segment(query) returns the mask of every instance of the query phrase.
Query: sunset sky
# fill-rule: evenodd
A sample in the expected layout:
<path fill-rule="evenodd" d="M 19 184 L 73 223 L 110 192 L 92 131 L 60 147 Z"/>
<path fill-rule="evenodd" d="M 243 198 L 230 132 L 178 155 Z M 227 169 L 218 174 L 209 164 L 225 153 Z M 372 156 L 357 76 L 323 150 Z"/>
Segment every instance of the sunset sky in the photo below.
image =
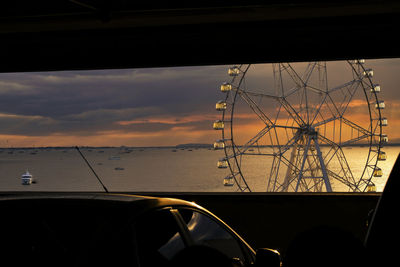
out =
<path fill-rule="evenodd" d="M 211 143 L 220 138 L 220 133 L 212 129 L 212 122 L 220 118 L 220 113 L 215 110 L 215 103 L 225 97 L 218 88 L 222 83 L 231 80 L 227 74 L 228 66 L 204 66 L 200 67 L 187 67 L 86 71 L 43 72 L 23 73 L 0 73 L 0 147 L 81 146 L 171 146 L 184 143 Z M 380 83 L 382 92 L 378 96 L 385 101 L 386 107 L 384 114 L 390 125 L 384 128 L 391 142 L 400 142 L 400 120 L 400 59 L 385 59 L 383 60 L 367 60 L 365 65 L 374 70 L 374 83 Z M 236 116 L 241 117 L 241 132 L 251 132 L 252 128 L 259 127 L 259 123 L 245 112 Z M 329 79 L 336 79 L 334 71 L 328 71 Z M 359 120 L 359 114 L 354 114 L 354 120 Z"/>

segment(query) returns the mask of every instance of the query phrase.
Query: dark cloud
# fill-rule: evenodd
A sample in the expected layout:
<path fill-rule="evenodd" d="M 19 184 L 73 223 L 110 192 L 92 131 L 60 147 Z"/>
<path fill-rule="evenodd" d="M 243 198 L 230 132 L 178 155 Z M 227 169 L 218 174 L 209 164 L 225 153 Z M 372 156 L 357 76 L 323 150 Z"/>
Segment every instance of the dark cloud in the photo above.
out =
<path fill-rule="evenodd" d="M 214 103 L 218 90 L 218 86 L 225 75 L 226 67 L 193 67 L 191 68 L 152 69 L 137 70 L 101 71 L 38 73 L 6 75 L 0 78 L 5 85 L 0 84 L 0 112 L 13 114 L 28 115 L 38 115 L 52 118 L 85 112 L 97 109 L 122 109 L 155 106 L 172 113 L 188 112 L 205 107 L 204 102 Z M 11 90 L 12 86 L 7 86 L 7 82 L 15 87 L 19 86 L 25 88 L 23 95 L 20 90 Z M 7 88 L 2 91 L 1 88 Z"/>
<path fill-rule="evenodd" d="M 54 118 L 44 117 L 43 116 L 11 115 L 4 114 L 0 115 L 0 125 L 2 125 L 1 134 L 15 135 L 44 136 L 58 134 L 80 136 L 100 135 L 108 131 L 114 131 L 120 133 L 151 133 L 170 130 L 177 127 L 185 127 L 194 130 L 198 130 L 211 129 L 210 117 L 206 117 L 202 119 L 197 118 L 193 121 L 187 120 L 182 120 L 178 118 L 168 117 L 167 119 L 163 118 L 159 121 L 152 119 L 152 114 L 156 116 L 160 113 L 158 107 L 150 108 L 138 108 L 114 110 L 104 110 L 104 109 L 88 111 L 83 113 Z M 130 120 L 136 120 L 130 124 Z"/>
<path fill-rule="evenodd" d="M 1 134 L 18 134 L 43 135 L 62 132 L 67 133 L 84 133 L 111 130 L 134 131 L 158 131 L 172 128 L 175 124 L 147 123 L 125 126 L 116 124 L 115 122 L 165 115 L 179 117 L 197 113 L 210 113 L 217 98 L 219 85 L 226 76 L 226 67 L 222 66 L 215 67 L 200 67 L 153 69 L 123 70 L 53 72 L 10 74 L 0 74 L 0 114 L 17 115 L 0 117 Z"/>

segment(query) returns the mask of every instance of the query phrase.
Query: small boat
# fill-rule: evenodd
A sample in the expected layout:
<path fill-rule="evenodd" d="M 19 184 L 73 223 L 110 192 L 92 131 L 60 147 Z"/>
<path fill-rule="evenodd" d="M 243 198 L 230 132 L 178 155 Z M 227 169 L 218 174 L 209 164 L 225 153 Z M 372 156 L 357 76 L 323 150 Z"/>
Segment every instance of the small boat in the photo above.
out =
<path fill-rule="evenodd" d="M 124 170 L 124 168 L 120 167 L 116 167 L 113 169 L 118 170 Z"/>
<path fill-rule="evenodd" d="M 29 185 L 33 183 L 34 183 L 33 177 L 32 174 L 29 173 L 29 171 L 27 171 L 22 175 L 21 180 L 22 178 L 22 185 Z"/>
<path fill-rule="evenodd" d="M 118 156 L 113 156 L 109 157 L 109 160 L 120 160 L 120 157 Z"/>

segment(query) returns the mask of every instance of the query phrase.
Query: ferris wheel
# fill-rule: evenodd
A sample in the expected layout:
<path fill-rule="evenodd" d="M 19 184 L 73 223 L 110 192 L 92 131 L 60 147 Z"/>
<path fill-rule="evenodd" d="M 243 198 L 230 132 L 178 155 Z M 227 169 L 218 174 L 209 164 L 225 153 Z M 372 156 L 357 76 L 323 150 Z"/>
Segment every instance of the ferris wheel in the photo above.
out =
<path fill-rule="evenodd" d="M 388 124 L 387 119 L 382 116 L 382 111 L 385 107 L 384 101 L 379 99 L 380 86 L 373 82 L 373 70 L 365 67 L 365 59 L 337 62 L 284 63 L 268 64 L 244 64 L 231 67 L 227 70 L 231 80 L 222 84 L 220 88 L 226 97 L 216 103 L 216 109 L 222 113 L 221 119 L 213 122 L 213 129 L 221 131 L 221 138 L 214 143 L 214 149 L 224 149 L 224 157 L 218 160 L 216 167 L 229 170 L 229 174 L 223 180 L 225 186 L 237 186 L 239 191 L 304 192 L 323 192 L 342 191 L 363 192 L 376 190 L 373 180 L 382 176 L 382 171 L 378 166 L 379 161 L 386 160 L 386 154 L 382 149 L 388 138 L 382 129 Z"/>

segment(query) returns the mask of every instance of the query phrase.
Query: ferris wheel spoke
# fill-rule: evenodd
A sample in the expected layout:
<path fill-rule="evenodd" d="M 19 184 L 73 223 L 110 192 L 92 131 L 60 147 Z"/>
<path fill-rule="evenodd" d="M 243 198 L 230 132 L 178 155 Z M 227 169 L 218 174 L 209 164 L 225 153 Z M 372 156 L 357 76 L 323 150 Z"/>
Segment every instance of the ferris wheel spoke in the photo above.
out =
<path fill-rule="evenodd" d="M 345 185 L 353 190 L 356 190 L 357 188 L 358 187 L 354 184 L 343 178 L 342 176 L 338 175 L 334 172 L 328 169 L 327 172 L 329 176 Z"/>
<path fill-rule="evenodd" d="M 268 126 L 273 125 L 273 123 L 271 120 L 261 109 L 247 93 L 248 92 L 242 91 L 239 95 L 248 105 L 255 114 Z"/>
<path fill-rule="evenodd" d="M 282 155 L 292 148 L 294 144 L 296 144 L 299 140 L 301 138 L 301 134 L 295 134 L 285 145 L 279 146 L 279 154 Z"/>
<path fill-rule="evenodd" d="M 324 125 L 336 120 L 340 120 L 340 123 L 342 123 L 348 126 L 352 129 L 359 133 L 356 138 L 351 137 L 351 139 L 344 141 L 339 142 L 341 146 L 349 145 L 356 142 L 372 136 L 373 134 L 372 132 L 353 122 L 349 120 L 344 117 L 331 117 L 331 118 L 312 124 L 313 127 L 316 128 Z M 340 139 L 341 140 L 341 136 Z"/>
<path fill-rule="evenodd" d="M 297 130 L 301 129 L 301 127 L 295 126 L 279 125 L 275 124 L 274 126 L 275 128 L 279 128 L 288 129 Z"/>
<path fill-rule="evenodd" d="M 330 94 L 327 94 L 327 98 L 326 105 L 328 109 L 333 117 L 340 117 L 340 111 L 338 107 L 337 108 L 337 103 L 333 100 Z"/>
<path fill-rule="evenodd" d="M 305 121 L 309 124 L 315 110 L 319 110 L 318 106 L 322 107 L 316 103 L 313 103 L 313 101 L 310 101 L 310 96 L 316 93 L 319 95 L 326 94 L 326 91 L 320 89 L 313 85 L 313 82 L 310 82 L 311 77 L 314 76 L 313 74 L 316 69 L 319 70 L 321 66 L 316 62 L 312 62 L 308 64 L 303 76 L 301 80 L 304 85 L 299 91 L 300 95 L 299 97 L 300 101 L 300 111 Z M 322 86 L 319 83 L 318 86 Z M 318 66 L 318 68 L 315 67 Z"/>
<path fill-rule="evenodd" d="M 315 127 L 317 127 L 330 122 L 334 120 L 342 118 L 345 112 L 353 97 L 356 90 L 353 90 L 353 91 L 347 102 L 348 103 L 343 103 L 338 107 L 333 101 L 330 95 L 328 93 L 322 102 L 321 103 L 314 117 L 311 121 L 311 124 Z M 320 111 L 323 106 L 326 106 L 332 115 L 332 117 L 328 119 L 326 119 L 314 124 L 314 122 L 317 118 L 319 114 L 322 118 L 323 117 Z M 333 106 L 335 109 L 335 111 L 332 111 L 332 109 L 326 102 L 327 98 L 329 98 L 332 102 Z"/>
<path fill-rule="evenodd" d="M 331 100 L 330 96 L 326 93 L 323 93 L 319 92 L 319 94 L 323 95 L 322 99 L 317 103 L 315 104 L 316 108 L 312 108 L 316 111 L 312 111 L 310 118 L 308 122 L 309 125 L 313 125 L 313 127 L 317 127 L 325 124 L 330 122 L 331 121 L 338 119 L 339 115 L 337 110 L 338 110 L 336 106 L 334 106 L 334 111 L 333 111 L 331 106 L 328 104 L 328 100 Z M 324 114 L 323 111 L 325 110 L 329 111 L 330 114 Z M 325 119 L 326 115 L 331 115 L 331 117 L 327 119 Z M 315 122 L 318 118 L 319 116 L 321 120 L 316 123 Z"/>
<path fill-rule="evenodd" d="M 331 117 L 331 118 L 323 120 L 313 124 L 312 125 L 314 128 L 324 125 L 335 120 L 339 119 L 339 117 Z"/>
<path fill-rule="evenodd" d="M 362 135 L 360 136 L 359 136 L 355 138 L 351 139 L 341 143 L 342 146 L 347 146 L 362 140 L 367 138 L 371 136 L 369 135 Z"/>
<path fill-rule="evenodd" d="M 342 102 L 340 107 L 341 111 L 340 115 L 342 116 L 344 115 L 352 100 L 360 85 L 360 83 L 358 83 L 356 87 L 351 91 L 350 90 L 348 91 L 349 95 L 349 97 L 346 102 L 345 100 Z"/>
<path fill-rule="evenodd" d="M 276 191 L 277 187 L 279 187 L 279 183 L 278 179 L 279 175 L 279 170 L 281 162 L 281 156 L 275 155 L 273 157 L 272 165 L 270 170 L 269 179 L 268 178 L 267 188 L 268 191 Z M 268 190 L 268 189 L 272 189 L 270 190 Z"/>
<path fill-rule="evenodd" d="M 293 160 L 292 160 L 293 152 L 290 160 L 286 158 L 283 154 L 281 155 L 280 156 L 280 160 L 287 168 L 286 174 L 282 183 L 280 183 L 277 191 L 288 191 L 290 187 L 294 190 L 295 189 L 293 185 L 297 178 L 297 174 L 301 171 L 300 170 Z"/>
<path fill-rule="evenodd" d="M 237 149 L 239 152 L 239 154 L 243 154 L 263 137 L 274 127 L 270 126 L 266 126 L 247 142 L 242 146 L 243 148 L 243 150 L 240 150 L 238 147 Z"/>
<path fill-rule="evenodd" d="M 319 105 L 315 113 L 315 114 L 309 124 L 314 126 L 312 127 L 316 127 L 321 126 L 330 122 L 338 119 L 341 117 L 339 109 L 333 101 L 330 95 L 329 94 L 325 94 L 324 98 Z M 331 116 L 330 118 L 326 119 L 324 119 L 324 117 L 321 111 L 323 107 L 330 112 Z M 313 123 L 317 120 L 318 116 L 319 115 L 322 119 L 323 120 L 316 123 Z M 333 111 L 331 106 L 330 106 L 327 101 L 331 101 L 333 108 L 334 106 L 334 111 Z"/>
<path fill-rule="evenodd" d="M 318 140 L 315 136 L 313 139 L 316 150 L 317 157 L 315 158 L 319 159 L 316 161 L 317 166 L 318 166 L 322 173 L 322 179 L 326 187 L 326 189 L 328 192 L 332 192 L 332 189 L 327 172 L 327 167 L 322 154 L 319 144 Z M 314 177 L 317 175 L 313 174 Z"/>
<path fill-rule="evenodd" d="M 314 70 L 318 63 L 319 62 L 310 62 L 308 65 L 306 70 L 302 79 L 303 82 L 304 80 L 304 84 L 308 84 L 309 80 L 311 77 Z"/>
<path fill-rule="evenodd" d="M 349 166 L 347 161 L 341 148 L 339 146 L 334 154 L 337 160 L 336 165 L 337 163 L 340 167 L 339 171 L 333 171 L 329 164 L 327 170 L 328 175 L 335 179 L 336 180 L 347 186 L 353 190 L 357 190 L 357 182 L 356 182 L 350 167 Z"/>
<path fill-rule="evenodd" d="M 344 179 L 350 183 L 355 184 L 356 184 L 356 182 L 354 176 L 348 163 L 345 155 L 343 151 L 341 146 L 325 137 L 321 135 L 317 136 L 326 143 L 331 145 L 331 148 L 334 152 L 330 159 L 326 159 L 330 153 L 327 153 L 325 157 L 324 162 L 326 162 L 326 166 L 329 166 L 331 161 L 335 157 L 337 160 L 337 164 L 338 162 L 342 173 L 344 174 L 341 174 L 341 177 L 346 178 Z"/>
<path fill-rule="evenodd" d="M 244 94 L 257 97 L 264 97 L 273 99 L 277 100 L 277 99 L 281 98 L 281 97 L 273 95 L 263 93 L 259 92 L 256 90 L 251 91 L 238 88 L 234 88 L 231 90 L 236 91 L 237 91 L 239 95 Z"/>
<path fill-rule="evenodd" d="M 321 112 L 322 107 L 323 107 L 325 102 L 327 98 L 327 93 L 326 95 L 325 93 L 324 98 L 319 105 L 313 117 L 309 123 L 311 125 L 313 125 L 315 120 L 317 119 L 318 115 L 320 115 L 322 119 L 323 117 L 323 116 Z"/>
<path fill-rule="evenodd" d="M 365 135 L 371 136 L 372 134 L 369 130 L 365 129 L 357 124 L 352 122 L 352 121 L 349 120 L 344 117 L 341 118 L 341 119 L 343 122 L 344 123 L 357 131 L 360 132 Z"/>
<path fill-rule="evenodd" d="M 342 142 L 341 143 L 342 146 L 350 145 L 364 139 L 370 138 L 373 134 L 372 132 L 347 119 L 343 117 L 342 116 L 341 120 L 344 124 L 348 126 L 353 130 L 354 130 L 358 133 L 356 137 L 353 138 L 353 135 L 351 135 L 350 139 Z"/>
<path fill-rule="evenodd" d="M 326 90 L 323 90 L 314 86 L 310 85 L 307 85 L 307 90 L 313 91 L 314 93 L 323 94 L 327 94 Z"/>
<path fill-rule="evenodd" d="M 304 125 L 305 123 L 301 116 L 299 114 L 285 98 L 279 98 L 279 101 L 282 106 L 290 117 L 298 124 L 296 125 Z"/>
<path fill-rule="evenodd" d="M 318 134 L 318 139 L 319 139 L 332 147 L 340 147 L 338 143 L 337 145 L 337 143 L 333 141 L 321 134 Z"/>
<path fill-rule="evenodd" d="M 282 92 L 282 98 L 287 98 L 300 91 L 301 88 L 296 86 L 297 87 L 290 88 L 292 89 L 287 90 L 286 94 L 283 94 Z"/>
<path fill-rule="evenodd" d="M 361 83 L 362 79 L 355 79 L 353 80 L 348 82 L 333 88 L 329 89 L 327 92 L 328 94 L 329 92 L 329 94 L 342 89 L 348 88 L 350 85 L 350 87 L 354 85 L 354 84 L 358 84 Z"/>
<path fill-rule="evenodd" d="M 289 63 L 281 63 L 282 67 L 282 71 L 283 70 L 290 76 L 292 80 L 296 85 L 296 86 L 300 88 L 304 87 L 305 84 L 301 77 L 298 74 Z"/>
<path fill-rule="evenodd" d="M 298 177 L 296 186 L 295 191 L 297 192 L 301 183 L 303 179 L 304 174 L 305 166 L 308 156 L 307 155 L 310 148 L 311 140 L 310 136 L 308 139 L 307 137 L 307 142 L 303 153 L 301 166 L 300 168 L 300 172 Z"/>

